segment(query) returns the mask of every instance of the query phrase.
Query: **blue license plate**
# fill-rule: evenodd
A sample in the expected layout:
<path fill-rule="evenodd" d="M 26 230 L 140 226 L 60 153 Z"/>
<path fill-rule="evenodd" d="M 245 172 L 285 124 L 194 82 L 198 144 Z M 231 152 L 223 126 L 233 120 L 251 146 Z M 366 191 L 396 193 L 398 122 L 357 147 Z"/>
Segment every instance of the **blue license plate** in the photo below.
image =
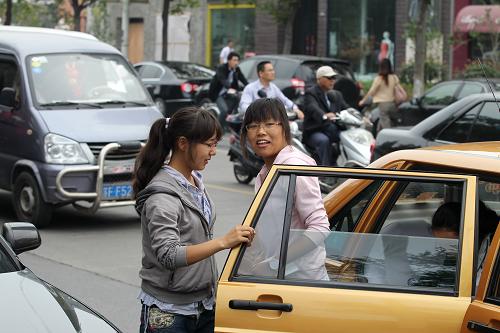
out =
<path fill-rule="evenodd" d="M 103 184 L 103 200 L 129 199 L 132 197 L 132 186 L 129 184 Z"/>

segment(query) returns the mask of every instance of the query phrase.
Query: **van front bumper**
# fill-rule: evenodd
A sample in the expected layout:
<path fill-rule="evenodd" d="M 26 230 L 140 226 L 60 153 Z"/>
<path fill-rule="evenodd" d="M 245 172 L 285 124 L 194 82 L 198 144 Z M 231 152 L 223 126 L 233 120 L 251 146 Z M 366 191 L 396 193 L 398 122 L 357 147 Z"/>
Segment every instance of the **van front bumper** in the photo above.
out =
<path fill-rule="evenodd" d="M 96 165 L 85 165 L 64 167 L 56 172 L 55 182 L 48 181 L 47 193 L 50 202 L 63 203 L 72 203 L 76 208 L 93 213 L 102 208 L 125 206 L 130 205 L 134 205 L 135 201 L 131 199 L 131 195 L 111 197 L 113 198 L 105 197 L 104 192 L 105 186 L 113 186 L 113 191 L 120 190 L 130 192 L 131 180 L 135 159 L 123 161 L 106 160 L 106 156 L 111 152 L 117 150 L 123 151 L 140 149 L 145 143 L 137 141 L 135 142 L 121 142 L 109 143 L 103 147 L 98 156 Z M 51 190 L 51 187 L 55 187 L 55 191 Z"/>

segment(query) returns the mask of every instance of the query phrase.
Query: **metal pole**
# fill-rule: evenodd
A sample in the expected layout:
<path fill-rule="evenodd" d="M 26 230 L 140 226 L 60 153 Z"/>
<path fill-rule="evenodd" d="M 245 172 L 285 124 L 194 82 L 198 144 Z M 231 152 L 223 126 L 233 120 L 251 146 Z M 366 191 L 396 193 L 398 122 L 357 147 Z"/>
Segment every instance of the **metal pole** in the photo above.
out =
<path fill-rule="evenodd" d="M 128 40 L 129 18 L 129 0 L 122 0 L 122 17 L 121 24 L 122 32 L 122 36 L 121 51 L 124 56 L 128 58 Z"/>

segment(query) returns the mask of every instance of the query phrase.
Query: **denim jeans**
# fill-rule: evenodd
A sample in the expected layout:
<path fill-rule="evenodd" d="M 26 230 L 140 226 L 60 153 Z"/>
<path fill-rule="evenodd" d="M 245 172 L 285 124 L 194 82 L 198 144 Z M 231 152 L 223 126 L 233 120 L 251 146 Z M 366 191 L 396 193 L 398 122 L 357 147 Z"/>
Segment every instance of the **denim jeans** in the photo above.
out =
<path fill-rule="evenodd" d="M 158 307 L 142 305 L 140 330 L 139 333 L 214 333 L 214 326 L 215 312 L 212 310 L 203 311 L 200 315 L 183 315 L 165 312 L 161 311 Z"/>

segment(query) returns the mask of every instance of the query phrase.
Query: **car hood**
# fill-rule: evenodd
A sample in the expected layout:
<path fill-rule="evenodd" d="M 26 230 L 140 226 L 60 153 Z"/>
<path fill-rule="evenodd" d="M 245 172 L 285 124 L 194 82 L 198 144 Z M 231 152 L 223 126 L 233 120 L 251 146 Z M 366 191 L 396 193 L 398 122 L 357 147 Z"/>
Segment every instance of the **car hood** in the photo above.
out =
<path fill-rule="evenodd" d="M 146 140 L 152 123 L 157 119 L 162 117 L 161 113 L 154 107 L 145 107 L 135 108 L 129 108 L 78 109 L 72 110 L 42 110 L 40 113 L 49 131 L 72 139 L 79 142 L 106 142 L 125 141 Z"/>
<path fill-rule="evenodd" d="M 2 287 L 0 301 L 0 332 L 48 332 L 53 333 L 90 332 L 115 333 L 120 331 L 84 305 L 63 292 L 38 278 L 30 270 L 26 269 L 22 271 L 0 274 L 0 286 Z"/>

